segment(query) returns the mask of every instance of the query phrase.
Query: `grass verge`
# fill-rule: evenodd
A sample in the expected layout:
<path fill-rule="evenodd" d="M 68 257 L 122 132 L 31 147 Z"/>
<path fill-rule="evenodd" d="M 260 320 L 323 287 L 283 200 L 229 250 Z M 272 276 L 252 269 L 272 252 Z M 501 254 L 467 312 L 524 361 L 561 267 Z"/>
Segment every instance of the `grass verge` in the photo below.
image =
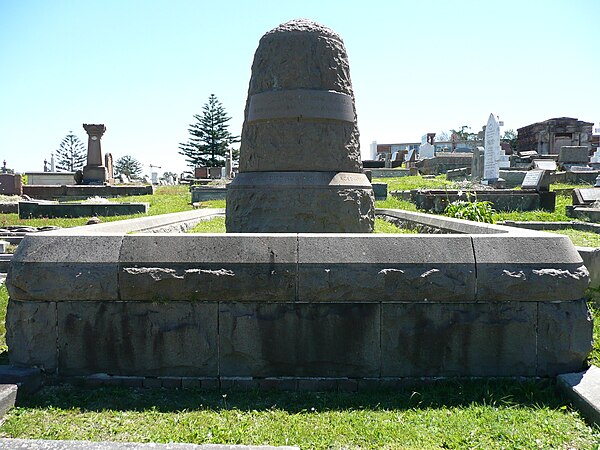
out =
<path fill-rule="evenodd" d="M 405 389 L 359 393 L 318 393 L 212 392 L 189 390 L 153 390 L 110 388 L 83 389 L 68 386 L 46 387 L 38 394 L 25 400 L 7 414 L 5 422 L 0 426 L 0 437 L 151 442 L 173 442 L 270 445 L 293 445 L 314 449 L 341 448 L 454 449 L 473 448 L 499 449 L 504 448 L 593 448 L 600 439 L 600 430 L 587 426 L 576 412 L 572 411 L 556 393 L 555 386 L 549 381 L 525 382 L 497 381 L 449 381 Z"/>

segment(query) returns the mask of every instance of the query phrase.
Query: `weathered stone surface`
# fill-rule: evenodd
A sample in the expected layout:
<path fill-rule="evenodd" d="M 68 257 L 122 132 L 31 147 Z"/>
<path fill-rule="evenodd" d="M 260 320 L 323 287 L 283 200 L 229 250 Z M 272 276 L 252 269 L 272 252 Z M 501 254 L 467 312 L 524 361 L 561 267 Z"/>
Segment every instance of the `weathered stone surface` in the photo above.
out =
<path fill-rule="evenodd" d="M 372 231 L 374 224 L 373 193 L 371 185 L 364 174 L 327 172 L 270 172 L 266 173 L 240 173 L 228 188 L 228 197 L 226 209 L 226 231 L 247 233 L 260 232 L 304 232 L 309 233 L 326 232 L 367 233 Z"/>
<path fill-rule="evenodd" d="M 340 234 L 335 236 L 319 235 L 300 235 L 298 246 L 299 258 L 298 291 L 299 301 L 359 301 L 370 302 L 393 301 L 472 301 L 475 297 L 475 266 L 471 241 L 468 236 L 425 236 L 421 235 L 405 236 L 393 236 L 377 235 L 357 236 Z"/>
<path fill-rule="evenodd" d="M 536 304 L 512 302 L 508 303 L 430 304 L 383 304 L 381 329 L 382 377 L 459 376 L 532 376 L 536 374 Z"/>
<path fill-rule="evenodd" d="M 593 320 L 584 299 L 574 301 L 562 302 L 539 302 L 539 315 L 537 324 L 538 332 L 538 376 L 552 376 L 562 373 L 582 370 L 585 359 L 592 347 Z"/>
<path fill-rule="evenodd" d="M 227 194 L 227 214 L 226 227 L 228 232 L 372 232 L 374 221 L 372 188 L 362 170 L 356 114 L 346 51 L 341 38 L 330 29 L 307 20 L 295 20 L 279 26 L 262 37 L 254 57 L 242 132 L 240 152 L 240 173 L 229 186 Z"/>
<path fill-rule="evenodd" d="M 255 377 L 276 376 L 362 377 L 378 376 L 381 356 L 379 337 L 380 309 L 378 304 L 275 304 L 263 303 L 255 304 L 225 303 L 220 305 L 219 337 L 220 341 L 220 368 L 222 376 L 251 376 Z"/>
<path fill-rule="evenodd" d="M 342 39 L 333 31 L 323 26 L 307 20 L 295 20 L 279 26 L 262 37 L 254 57 L 245 113 L 247 119 L 253 95 L 268 92 L 295 90 L 311 90 L 332 91 L 350 96 L 353 108 L 354 101 L 347 55 Z M 299 115 L 295 117 L 256 121 L 245 120 L 242 132 L 242 140 L 240 152 L 240 172 L 291 170 L 302 171 L 327 171 L 360 172 L 361 160 L 359 145 L 359 135 L 355 119 L 351 122 L 340 120 L 316 120 Z"/>
<path fill-rule="evenodd" d="M 19 246 L 12 260 L 7 280 L 7 286 L 11 299 L 28 300 L 48 300 L 52 301 L 71 300 L 118 300 L 117 274 L 120 248 L 123 236 L 108 235 L 70 236 L 36 234 L 27 236 Z"/>
<path fill-rule="evenodd" d="M 600 425 L 600 368 L 592 365 L 586 371 L 575 373 L 565 373 L 557 376 L 557 385 L 572 401 L 580 412 L 591 422 Z"/>
<path fill-rule="evenodd" d="M 38 201 L 21 201 L 19 204 L 19 218 L 23 219 L 49 217 L 47 218 L 64 217 L 79 217 L 102 216 L 113 216 L 135 214 L 147 214 L 150 203 L 42 203 Z"/>
<path fill-rule="evenodd" d="M 57 344 L 59 357 L 59 370 L 62 375 L 82 375 L 100 372 L 116 375 L 137 376 L 216 376 L 218 372 L 217 327 L 217 304 L 186 302 L 152 303 L 102 302 L 59 302 L 57 310 L 59 335 Z"/>
<path fill-rule="evenodd" d="M 507 236 L 503 238 L 482 236 L 472 236 L 477 268 L 477 301 L 544 301 L 571 300 L 582 298 L 589 281 L 589 274 L 575 248 L 566 236 L 541 235 L 527 237 Z"/>
<path fill-rule="evenodd" d="M 6 339 L 10 363 L 17 366 L 37 367 L 48 373 L 54 373 L 57 368 L 57 350 L 56 345 L 58 333 L 56 325 L 56 303 L 47 301 L 19 301 L 11 298 L 8 304 L 6 320 Z"/>
<path fill-rule="evenodd" d="M 121 253 L 120 296 L 121 300 L 138 300 L 243 301 L 253 300 L 270 301 L 293 301 L 296 293 L 297 240 L 295 236 L 278 235 L 246 236 L 228 234 L 207 236 L 195 235 L 129 235 L 125 237 Z"/>

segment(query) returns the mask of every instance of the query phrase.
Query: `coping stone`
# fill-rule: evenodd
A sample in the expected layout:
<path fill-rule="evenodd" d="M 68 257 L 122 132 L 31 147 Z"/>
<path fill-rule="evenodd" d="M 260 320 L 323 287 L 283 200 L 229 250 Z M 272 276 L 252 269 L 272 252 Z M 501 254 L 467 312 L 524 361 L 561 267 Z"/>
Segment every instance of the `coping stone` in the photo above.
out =
<path fill-rule="evenodd" d="M 17 393 L 18 388 L 16 384 L 0 384 L 0 419 L 3 418 L 7 411 L 11 409 L 15 404 Z"/>
<path fill-rule="evenodd" d="M 15 396 L 16 394 L 16 386 L 18 386 L 20 394 L 29 394 L 35 392 L 41 387 L 43 383 L 40 369 L 32 367 L 19 367 L 8 365 L 0 365 L 0 385 L 5 386 L 15 385 Z M 3 396 L 5 391 L 3 391 Z"/>
<path fill-rule="evenodd" d="M 557 383 L 559 388 L 569 397 L 584 416 L 591 422 L 600 425 L 600 368 L 593 365 L 583 372 L 561 374 L 557 376 Z"/>
<path fill-rule="evenodd" d="M 170 443 L 166 444 L 150 443 L 97 442 L 85 441 L 61 440 L 49 440 L 15 439 L 6 438 L 0 440 L 0 449 L 39 450 L 277 450 L 299 450 L 299 447 L 291 446 L 278 446 L 240 445 L 206 444 L 202 445 L 183 443 Z"/>

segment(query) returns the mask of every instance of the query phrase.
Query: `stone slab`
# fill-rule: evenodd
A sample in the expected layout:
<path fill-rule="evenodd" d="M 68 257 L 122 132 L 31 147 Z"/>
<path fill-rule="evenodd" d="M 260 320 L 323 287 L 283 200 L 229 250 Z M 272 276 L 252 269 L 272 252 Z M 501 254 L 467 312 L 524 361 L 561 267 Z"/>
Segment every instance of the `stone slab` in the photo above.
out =
<path fill-rule="evenodd" d="M 121 267 L 119 275 L 120 295 L 121 300 L 142 300 L 243 301 L 255 300 L 270 301 L 294 301 L 296 294 L 297 239 L 295 235 L 264 235 L 251 237 L 239 235 L 129 235 L 125 237 L 121 253 Z"/>
<path fill-rule="evenodd" d="M 226 200 L 227 188 L 218 187 L 195 186 L 191 188 L 191 199 L 192 203 L 193 203 L 211 200 Z"/>
<path fill-rule="evenodd" d="M 533 303 L 505 303 L 431 304 L 382 304 L 381 342 L 382 360 L 381 377 L 458 376 L 532 376 L 536 374 L 536 335 L 535 324 L 537 305 Z"/>
<path fill-rule="evenodd" d="M 119 235 L 84 236 L 80 235 L 54 235 L 37 233 L 27 236 L 19 246 L 12 259 L 7 282 L 10 298 L 24 300 L 65 300 L 65 286 L 69 286 L 68 300 L 118 300 L 117 274 L 120 250 L 123 236 Z M 35 266 L 36 276 L 31 276 L 30 269 Z"/>
<path fill-rule="evenodd" d="M 329 235 L 300 235 L 298 245 L 299 258 L 298 289 L 298 301 L 320 302 L 331 301 L 358 301 L 369 302 L 392 301 L 471 301 L 475 299 L 475 265 L 471 241 L 468 236 L 380 235 L 338 235 L 333 238 Z"/>
<path fill-rule="evenodd" d="M 477 287 L 476 300 L 485 302 L 502 301 L 544 301 L 573 300 L 582 298 L 589 282 L 589 274 L 579 254 L 567 236 L 556 237 L 540 233 L 536 236 L 523 237 L 507 236 L 501 239 L 490 236 L 472 236 L 477 272 Z"/>
<path fill-rule="evenodd" d="M 593 319 L 584 299 L 567 302 L 539 302 L 538 307 L 538 319 L 537 323 L 538 335 L 537 339 L 538 343 L 538 376 L 556 375 L 562 373 L 582 370 L 585 359 L 592 349 L 593 333 Z"/>
<path fill-rule="evenodd" d="M 220 346 L 220 370 L 222 376 L 241 376 L 264 377 L 282 376 L 305 377 L 370 377 L 379 375 L 381 354 L 379 337 L 380 309 L 378 304 L 332 303 L 324 304 L 279 304 L 259 303 L 255 304 L 223 303 L 220 307 L 219 334 Z"/>
<path fill-rule="evenodd" d="M 249 445 L 236 445 L 206 444 L 202 445 L 182 443 L 169 443 L 165 444 L 151 443 L 97 442 L 85 441 L 51 440 L 15 439 L 7 438 L 0 438 L 0 449 L 39 450 L 299 450 L 299 447 L 291 446 L 271 446 Z"/>
<path fill-rule="evenodd" d="M 6 365 L 0 365 L 0 384 L 5 385 L 14 385 L 18 386 L 18 392 L 19 396 L 23 394 L 32 394 L 42 387 L 43 383 L 41 372 L 39 368 L 25 367 L 21 367 Z"/>
<path fill-rule="evenodd" d="M 0 421 L 4 416 L 15 404 L 16 399 L 17 395 L 17 389 L 18 389 L 16 384 L 0 384 Z"/>
<path fill-rule="evenodd" d="M 41 200 L 51 200 L 63 197 L 73 197 L 88 198 L 96 196 L 105 197 L 143 195 L 152 195 L 154 191 L 153 185 L 135 186 L 117 186 L 79 185 L 63 185 L 59 186 L 45 185 L 23 185 L 23 194 L 28 195 L 29 197 Z"/>
<path fill-rule="evenodd" d="M 582 205 L 589 205 L 599 200 L 600 200 L 600 188 L 581 188 L 577 189 L 574 189 L 572 193 L 573 206 Z"/>
<path fill-rule="evenodd" d="M 152 303 L 100 302 L 59 302 L 57 309 L 57 320 L 59 332 L 57 343 L 59 372 L 66 377 L 102 372 L 127 376 L 218 376 L 217 323 L 217 304 L 186 302 Z"/>
<path fill-rule="evenodd" d="M 41 203 L 33 201 L 21 201 L 19 204 L 19 219 L 40 218 L 82 217 L 103 216 L 113 216 L 137 214 L 147 214 L 149 207 L 149 203 Z"/>
<path fill-rule="evenodd" d="M 557 376 L 557 383 L 559 388 L 572 400 L 575 405 L 586 418 L 590 422 L 600 426 L 600 367 L 592 366 L 586 370 L 579 372 L 561 374 Z"/>
<path fill-rule="evenodd" d="M 48 373 L 54 373 L 57 369 L 57 351 L 56 344 L 58 336 L 58 331 L 56 327 L 56 302 L 42 301 L 21 301 L 10 298 L 8 303 L 6 321 L 6 340 L 8 347 L 8 354 L 11 365 L 30 367 L 36 367 Z"/>

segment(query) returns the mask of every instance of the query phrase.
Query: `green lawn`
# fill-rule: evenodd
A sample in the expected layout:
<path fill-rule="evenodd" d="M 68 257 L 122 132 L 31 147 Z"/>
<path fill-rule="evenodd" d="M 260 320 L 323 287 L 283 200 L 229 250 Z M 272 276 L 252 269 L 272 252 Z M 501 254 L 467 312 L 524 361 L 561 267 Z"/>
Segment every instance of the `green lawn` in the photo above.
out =
<path fill-rule="evenodd" d="M 497 381 L 448 381 L 408 388 L 357 393 L 337 393 L 259 392 L 102 388 L 46 387 L 42 392 L 24 400 L 7 414 L 5 422 L 0 426 L 0 436 L 5 437 L 153 442 L 178 442 L 232 444 L 297 445 L 304 449 L 353 448 L 436 449 L 484 448 L 489 449 L 537 448 L 588 449 L 596 448 L 600 439 L 600 429 L 590 427 L 557 394 L 551 381 Z"/>

